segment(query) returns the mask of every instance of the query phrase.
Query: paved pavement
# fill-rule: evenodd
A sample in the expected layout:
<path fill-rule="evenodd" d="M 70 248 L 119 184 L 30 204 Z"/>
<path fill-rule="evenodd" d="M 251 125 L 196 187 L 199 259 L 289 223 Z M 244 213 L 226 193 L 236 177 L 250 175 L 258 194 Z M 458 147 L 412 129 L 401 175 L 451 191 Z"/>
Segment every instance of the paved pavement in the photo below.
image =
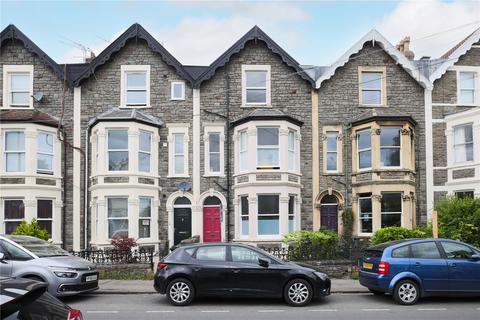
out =
<path fill-rule="evenodd" d="M 99 290 L 95 291 L 96 294 L 142 294 L 155 293 L 153 286 L 153 281 L 133 280 L 100 280 L 99 286 Z M 359 284 L 358 280 L 342 279 L 332 279 L 332 293 L 365 293 L 369 291 Z"/>
<path fill-rule="evenodd" d="M 156 294 L 91 294 L 63 299 L 66 303 L 75 308 L 82 310 L 85 320 L 107 320 L 111 319 L 120 320 L 132 319 L 193 320 L 243 320 L 250 319 L 267 320 L 300 319 L 304 320 L 333 319 L 378 320 L 387 319 L 391 320 L 420 319 L 450 320 L 454 319 L 469 320 L 480 320 L 480 298 L 430 298 L 422 299 L 417 305 L 408 307 L 395 304 L 389 296 L 377 296 L 358 293 L 354 294 L 334 294 L 312 302 L 309 306 L 301 308 L 290 307 L 281 300 L 277 299 L 197 299 L 190 307 L 174 307 L 168 304 L 164 296 Z"/>

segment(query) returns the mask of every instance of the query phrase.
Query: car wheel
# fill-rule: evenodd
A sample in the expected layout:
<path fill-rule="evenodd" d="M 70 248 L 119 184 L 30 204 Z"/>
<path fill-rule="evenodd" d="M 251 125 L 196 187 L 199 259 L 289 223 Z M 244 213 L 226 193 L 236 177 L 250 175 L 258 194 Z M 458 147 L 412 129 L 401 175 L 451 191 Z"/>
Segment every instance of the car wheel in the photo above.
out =
<path fill-rule="evenodd" d="M 396 302 L 403 305 L 413 305 L 419 300 L 420 296 L 420 290 L 418 285 L 414 281 L 408 280 L 401 280 L 396 284 L 394 292 L 393 297 Z"/>
<path fill-rule="evenodd" d="M 284 290 L 284 297 L 286 301 L 289 305 L 300 307 L 309 304 L 312 299 L 313 295 L 313 291 L 311 285 L 306 281 L 302 279 L 294 279 L 287 283 Z"/>
<path fill-rule="evenodd" d="M 183 278 L 179 278 L 170 282 L 167 288 L 167 298 L 170 303 L 175 306 L 185 306 L 189 304 L 193 301 L 195 294 L 193 284 L 188 280 Z"/>
<path fill-rule="evenodd" d="M 384 292 L 372 289 L 368 289 L 372 294 L 377 295 L 382 295 L 386 294 Z"/>

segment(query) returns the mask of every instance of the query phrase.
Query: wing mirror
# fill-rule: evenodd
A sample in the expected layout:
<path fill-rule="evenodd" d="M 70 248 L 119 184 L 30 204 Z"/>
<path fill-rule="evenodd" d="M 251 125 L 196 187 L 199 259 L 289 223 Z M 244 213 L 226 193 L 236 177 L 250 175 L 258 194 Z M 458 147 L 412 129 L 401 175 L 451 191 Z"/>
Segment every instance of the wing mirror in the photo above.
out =
<path fill-rule="evenodd" d="M 470 259 L 474 261 L 479 261 L 480 259 L 480 254 L 474 254 L 472 255 L 471 255 Z"/>
<path fill-rule="evenodd" d="M 0 252 L 0 263 L 4 263 L 5 259 L 5 254 L 2 252 Z"/>
<path fill-rule="evenodd" d="M 258 263 L 261 267 L 268 268 L 269 266 L 269 261 L 261 258 L 258 259 Z"/>

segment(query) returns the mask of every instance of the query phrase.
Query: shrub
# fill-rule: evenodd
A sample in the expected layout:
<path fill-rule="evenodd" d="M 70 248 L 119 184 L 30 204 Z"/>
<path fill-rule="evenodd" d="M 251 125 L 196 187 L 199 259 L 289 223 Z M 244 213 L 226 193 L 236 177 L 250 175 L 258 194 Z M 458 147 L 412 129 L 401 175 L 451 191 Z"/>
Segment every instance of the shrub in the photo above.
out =
<path fill-rule="evenodd" d="M 343 229 L 342 238 L 345 243 L 351 243 L 353 239 L 353 230 L 354 218 L 353 211 L 349 208 L 348 208 L 343 211 L 342 217 L 342 221 Z"/>
<path fill-rule="evenodd" d="M 439 236 L 446 238 L 463 241 L 477 247 L 480 247 L 480 198 L 475 198 L 467 197 L 462 199 L 455 197 L 448 197 L 439 202 L 436 206 L 436 209 L 438 213 L 438 218 Z"/>
<path fill-rule="evenodd" d="M 31 223 L 25 222 L 27 221 L 22 221 L 21 223 L 12 234 L 13 235 L 23 235 L 36 237 L 47 241 L 51 238 L 51 236 L 47 230 L 40 227 L 36 219 L 32 219 Z"/>
<path fill-rule="evenodd" d="M 296 231 L 285 235 L 283 242 L 289 245 L 289 259 L 294 260 L 330 259 L 335 258 L 337 252 L 339 240 L 337 233 L 330 230 L 321 230 L 319 231 Z"/>
<path fill-rule="evenodd" d="M 426 238 L 432 236 L 431 227 L 418 227 L 413 229 L 409 229 L 401 227 L 385 227 L 387 228 L 382 228 L 376 231 L 373 236 L 371 240 L 371 244 L 374 245 L 390 241 L 406 239 L 415 238 Z"/>
<path fill-rule="evenodd" d="M 115 249 L 122 250 L 131 250 L 131 248 L 136 246 L 136 240 L 125 235 L 120 235 L 122 236 L 116 236 L 111 239 L 111 243 Z"/>

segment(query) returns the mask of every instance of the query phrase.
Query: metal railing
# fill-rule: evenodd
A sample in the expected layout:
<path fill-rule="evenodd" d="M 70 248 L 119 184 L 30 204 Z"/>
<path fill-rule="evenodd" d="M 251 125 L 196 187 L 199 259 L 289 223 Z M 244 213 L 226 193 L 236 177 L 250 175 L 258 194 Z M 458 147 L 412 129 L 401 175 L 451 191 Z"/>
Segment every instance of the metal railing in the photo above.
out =
<path fill-rule="evenodd" d="M 108 249 L 102 250 L 92 250 L 72 251 L 70 252 L 72 255 L 80 257 L 98 265 L 130 264 L 149 264 L 153 266 L 154 255 L 155 253 L 153 248 L 150 249 L 128 250 Z"/>

